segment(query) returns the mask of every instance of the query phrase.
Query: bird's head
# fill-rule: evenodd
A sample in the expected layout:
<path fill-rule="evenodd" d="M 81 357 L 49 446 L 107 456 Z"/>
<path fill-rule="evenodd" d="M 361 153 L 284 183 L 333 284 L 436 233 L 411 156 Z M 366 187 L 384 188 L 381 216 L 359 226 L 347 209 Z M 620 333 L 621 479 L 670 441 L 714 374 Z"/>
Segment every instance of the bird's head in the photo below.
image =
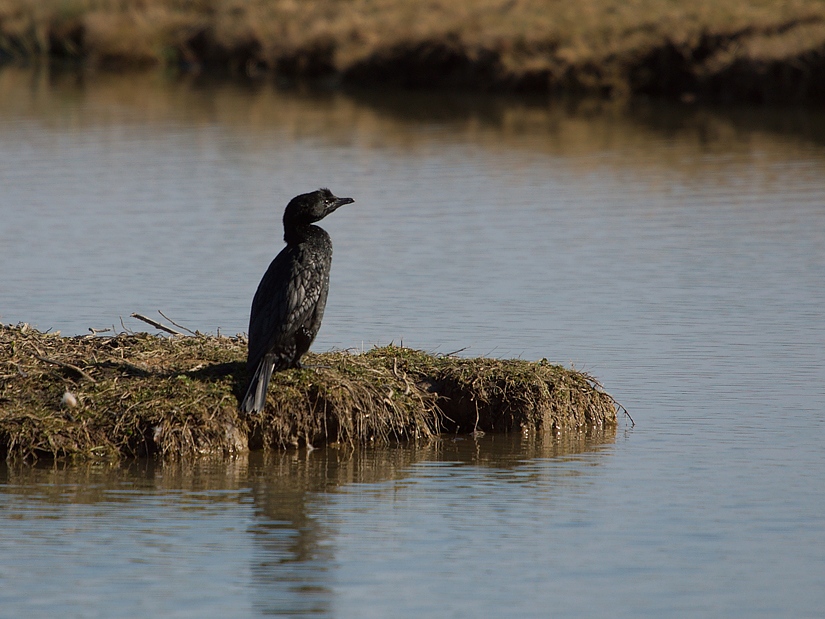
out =
<path fill-rule="evenodd" d="M 329 189 L 323 188 L 316 191 L 299 195 L 292 199 L 287 206 L 284 213 L 283 221 L 285 229 L 308 225 L 320 220 L 341 206 L 354 202 L 353 198 L 337 198 Z"/>

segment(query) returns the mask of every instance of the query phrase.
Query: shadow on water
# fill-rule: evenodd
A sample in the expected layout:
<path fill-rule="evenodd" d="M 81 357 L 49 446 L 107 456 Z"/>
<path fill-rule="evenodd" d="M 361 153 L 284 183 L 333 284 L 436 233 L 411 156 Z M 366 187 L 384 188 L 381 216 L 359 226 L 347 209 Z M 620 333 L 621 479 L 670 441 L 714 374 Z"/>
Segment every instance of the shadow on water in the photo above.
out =
<path fill-rule="evenodd" d="M 589 453 L 597 457 L 587 462 L 596 466 L 604 460 L 596 453 L 615 442 L 615 429 L 560 438 L 549 435 L 492 435 L 476 438 L 448 437 L 430 443 L 367 449 L 323 448 L 311 451 L 255 453 L 227 460 L 207 459 L 185 462 L 135 461 L 118 465 L 91 463 L 77 465 L 35 466 L 11 463 L 0 463 L 0 495 L 6 495 L 0 516 L 4 520 L 16 517 L 17 506 L 31 516 L 60 519 L 68 506 L 90 506 L 109 514 L 124 527 L 146 501 L 160 499 L 174 511 L 166 522 L 155 514 L 154 531 L 181 526 L 178 519 L 198 520 L 205 511 L 244 509 L 247 515 L 246 535 L 251 542 L 251 586 L 255 590 L 256 606 L 265 613 L 327 614 L 332 596 L 330 573 L 334 568 L 336 525 L 320 517 L 338 492 L 357 493 L 362 489 L 383 488 L 390 496 L 399 491 L 396 485 L 420 475 L 422 464 L 449 464 L 442 474 L 447 476 L 458 467 L 476 467 L 483 475 L 498 474 L 505 484 L 542 484 L 544 488 L 565 484 L 564 492 L 569 489 L 569 470 L 562 465 Z M 196 536 L 191 541 L 196 544 L 212 543 Z M 534 468 L 537 461 L 551 462 L 549 466 Z"/>
<path fill-rule="evenodd" d="M 533 96 L 481 96 L 476 94 L 349 90 L 346 94 L 359 104 L 396 121 L 416 125 L 424 123 L 471 123 L 504 133 L 551 135 L 562 129 L 558 123 L 566 118 L 592 121 L 601 117 L 613 123 L 629 123 L 639 131 L 646 131 L 655 136 L 670 138 L 693 135 L 699 144 L 708 144 L 721 140 L 727 141 L 737 134 L 742 140 L 753 131 L 762 131 L 825 146 L 825 114 L 820 110 L 796 106 L 791 108 L 740 106 L 700 106 L 643 99 L 630 102 L 573 98 L 552 100 Z M 520 124 L 517 120 L 518 115 L 530 122 Z"/>

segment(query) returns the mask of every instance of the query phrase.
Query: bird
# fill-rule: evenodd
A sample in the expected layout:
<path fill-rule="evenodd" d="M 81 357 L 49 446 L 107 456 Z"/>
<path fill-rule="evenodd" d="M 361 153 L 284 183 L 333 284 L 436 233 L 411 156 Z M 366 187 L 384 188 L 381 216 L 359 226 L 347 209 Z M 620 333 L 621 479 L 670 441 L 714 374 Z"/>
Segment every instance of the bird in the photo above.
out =
<path fill-rule="evenodd" d="M 327 187 L 296 196 L 288 204 L 283 214 L 284 237 L 286 245 L 271 263 L 259 284 L 252 303 L 249 323 L 247 368 L 249 380 L 241 406 L 242 413 L 259 413 L 264 409 L 268 385 L 273 372 L 293 368 L 301 368 L 300 359 L 309 349 L 319 330 L 327 301 L 332 253 L 332 242 L 328 233 L 314 224 L 342 206 L 354 202 L 353 198 L 338 198 Z"/>

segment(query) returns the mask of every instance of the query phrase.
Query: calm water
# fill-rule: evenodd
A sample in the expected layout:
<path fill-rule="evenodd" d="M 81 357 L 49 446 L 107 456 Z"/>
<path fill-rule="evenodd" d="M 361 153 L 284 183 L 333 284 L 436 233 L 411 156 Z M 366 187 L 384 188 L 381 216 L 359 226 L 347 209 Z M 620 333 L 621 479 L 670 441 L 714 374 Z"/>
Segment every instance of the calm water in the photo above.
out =
<path fill-rule="evenodd" d="M 336 244 L 330 298 L 315 350 L 399 343 L 432 351 L 533 359 L 545 358 L 591 371 L 631 411 L 638 425 L 592 441 L 510 437 L 440 441 L 437 445 L 345 452 L 329 449 L 195 464 L 0 468 L 0 616 L 136 617 L 312 616 L 333 617 L 822 617 L 825 604 L 825 116 L 807 112 L 559 105 L 456 97 L 286 93 L 266 88 L 167 82 L 159 77 L 99 77 L 86 81 L 6 69 L 0 77 L 0 319 L 78 335 L 91 327 L 145 328 L 128 314 L 163 312 L 192 329 L 233 334 L 245 330 L 251 296 L 265 267 L 281 246 L 280 216 L 288 198 L 323 185 L 357 200 L 323 222 Z"/>

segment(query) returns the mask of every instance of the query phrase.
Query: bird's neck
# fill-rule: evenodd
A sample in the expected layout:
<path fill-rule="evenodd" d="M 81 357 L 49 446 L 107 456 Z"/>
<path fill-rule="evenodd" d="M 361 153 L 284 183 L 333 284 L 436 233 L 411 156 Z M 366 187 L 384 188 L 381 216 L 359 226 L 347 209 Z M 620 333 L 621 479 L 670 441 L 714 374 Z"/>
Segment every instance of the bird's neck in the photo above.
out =
<path fill-rule="evenodd" d="M 284 240 L 288 245 L 301 243 L 325 233 L 320 227 L 310 224 L 305 225 L 293 225 L 285 228 L 284 235 Z"/>

